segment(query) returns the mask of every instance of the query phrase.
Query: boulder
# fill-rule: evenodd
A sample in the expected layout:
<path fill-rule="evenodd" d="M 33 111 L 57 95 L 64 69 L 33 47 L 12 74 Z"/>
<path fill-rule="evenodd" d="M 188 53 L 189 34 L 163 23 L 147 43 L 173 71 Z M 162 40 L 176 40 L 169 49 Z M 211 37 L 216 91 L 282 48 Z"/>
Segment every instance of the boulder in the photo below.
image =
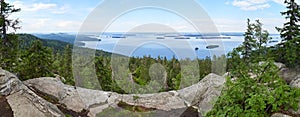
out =
<path fill-rule="evenodd" d="M 293 87 L 295 87 L 300 88 L 300 74 L 296 76 L 293 81 L 290 82 L 290 86 Z M 296 111 L 292 109 L 289 109 L 289 111 L 293 114 L 300 114 L 300 108 Z M 298 104 L 299 108 L 300 106 L 300 101 Z"/>
<path fill-rule="evenodd" d="M 285 69 L 281 69 L 279 73 L 279 76 L 282 78 L 289 84 L 291 83 L 291 81 L 295 80 L 296 76 L 300 73 L 300 71 L 298 70 L 287 68 L 283 68 Z"/>
<path fill-rule="evenodd" d="M 291 81 L 290 84 L 291 87 L 296 87 L 300 88 L 300 74 L 299 74 L 294 78 L 292 79 L 295 79 Z"/>
<path fill-rule="evenodd" d="M 286 68 L 286 65 L 282 63 L 275 62 L 274 64 L 279 68 L 279 70 Z"/>
<path fill-rule="evenodd" d="M 173 109 L 183 108 L 187 108 L 187 106 L 184 101 L 185 100 L 181 99 L 177 94 L 176 96 L 176 92 L 161 92 L 163 93 L 145 94 L 141 94 L 123 95 L 118 100 L 126 103 L 130 105 L 140 106 L 146 108 L 153 108 L 159 110 L 169 111 Z"/>
<path fill-rule="evenodd" d="M 14 75 L 13 74 L 1 69 L 0 70 L 0 95 L 2 96 L 6 96 L 12 94 L 21 90 L 25 88 L 21 81 Z"/>
<path fill-rule="evenodd" d="M 0 85 L 1 89 L 0 92 L 0 96 L 4 96 L 13 112 L 14 117 L 30 117 L 34 116 L 47 117 L 62 117 L 66 116 L 57 108 L 57 106 L 50 103 L 40 97 L 29 89 L 14 75 L 4 70 L 0 69 Z"/>
<path fill-rule="evenodd" d="M 293 117 L 285 114 L 280 113 L 276 113 L 271 116 L 272 117 Z"/>
<path fill-rule="evenodd" d="M 83 110 L 87 110 L 89 116 L 93 117 L 100 113 L 105 109 L 110 108 L 116 108 L 121 109 L 117 106 L 120 102 L 125 103 L 132 106 L 137 106 L 152 110 L 152 109 L 157 110 L 154 112 L 171 112 L 175 109 L 177 113 L 183 113 L 188 107 L 195 106 L 201 110 L 201 112 L 206 112 L 211 109 L 213 105 L 212 101 L 217 98 L 220 94 L 223 86 L 225 82 L 225 78 L 214 74 L 210 74 L 203 79 L 203 80 L 196 84 L 177 91 L 173 91 L 157 93 L 149 94 L 119 94 L 112 92 L 108 92 L 96 90 L 86 89 L 78 87 L 69 86 L 64 84 L 59 80 L 54 78 L 41 78 L 28 80 L 24 82 L 27 86 L 35 90 L 39 90 L 36 92 L 41 92 L 58 99 L 58 103 L 65 105 L 69 109 L 74 111 L 79 112 Z"/>
<path fill-rule="evenodd" d="M 215 101 L 220 95 L 225 82 L 225 77 L 224 77 L 211 73 L 205 77 L 198 83 L 186 88 L 177 91 L 180 97 L 190 104 L 188 105 L 191 106 L 197 105 L 198 109 L 199 109 L 200 113 L 204 114 L 204 113 L 209 111 L 213 106 L 213 101 Z"/>
<path fill-rule="evenodd" d="M 23 82 L 27 85 L 27 86 L 38 92 L 43 93 L 58 100 L 58 103 L 65 105 L 68 110 L 71 110 L 76 112 L 79 113 L 83 111 L 89 111 L 88 115 L 93 116 L 94 116 L 102 110 L 98 108 L 103 106 L 108 107 L 107 105 L 108 99 L 111 94 L 111 92 L 107 92 L 96 90 L 86 89 L 78 87 L 71 86 L 63 84 L 59 79 L 47 77 L 42 78 L 32 79 Z"/>

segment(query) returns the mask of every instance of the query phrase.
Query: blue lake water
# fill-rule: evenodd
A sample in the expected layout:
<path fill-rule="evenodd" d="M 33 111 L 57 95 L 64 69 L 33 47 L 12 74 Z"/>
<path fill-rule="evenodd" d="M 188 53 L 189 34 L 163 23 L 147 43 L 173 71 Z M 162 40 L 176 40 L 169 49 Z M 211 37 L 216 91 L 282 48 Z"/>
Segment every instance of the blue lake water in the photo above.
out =
<path fill-rule="evenodd" d="M 229 39 L 196 39 L 196 37 L 190 37 L 190 39 L 174 39 L 174 37 L 162 37 L 165 39 L 157 39 L 157 36 L 153 35 L 130 35 L 125 38 L 121 37 L 120 38 L 104 37 L 101 38 L 101 41 L 81 41 L 85 43 L 85 47 L 101 50 L 109 52 L 116 53 L 129 56 L 141 57 L 145 56 L 158 57 L 158 56 L 162 57 L 166 57 L 169 59 L 174 56 L 181 59 L 188 58 L 200 58 L 211 57 L 214 55 L 220 56 L 221 55 L 226 54 L 231 51 L 235 48 L 239 46 L 243 42 L 244 38 L 243 36 L 227 36 L 231 38 Z M 266 46 L 272 46 L 276 44 L 281 41 L 278 35 L 273 35 L 271 40 L 275 40 L 279 42 L 268 43 Z M 210 45 L 218 45 L 218 48 L 209 49 L 205 48 Z"/>

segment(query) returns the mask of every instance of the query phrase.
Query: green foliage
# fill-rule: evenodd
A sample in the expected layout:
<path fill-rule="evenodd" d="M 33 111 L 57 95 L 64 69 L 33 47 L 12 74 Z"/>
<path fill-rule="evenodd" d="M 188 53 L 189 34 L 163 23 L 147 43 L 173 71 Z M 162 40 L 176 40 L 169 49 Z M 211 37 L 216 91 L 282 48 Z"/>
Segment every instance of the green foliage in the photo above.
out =
<path fill-rule="evenodd" d="M 251 75 L 247 73 L 249 73 L 249 69 L 238 69 L 234 71 L 240 73 L 239 78 L 234 75 L 227 77 L 226 83 L 221 95 L 211 111 L 207 113 L 207 116 L 269 116 L 273 113 L 292 108 L 297 110 L 300 94 L 300 90 L 296 88 L 291 87 L 277 75 L 278 69 L 273 63 L 273 61 L 267 61 L 261 64 L 255 63 L 252 64 L 251 72 L 252 71 Z M 231 79 L 234 78 L 235 80 Z"/>
<path fill-rule="evenodd" d="M 52 56 L 52 52 L 49 48 L 42 46 L 42 42 L 40 41 L 34 41 L 31 45 L 31 47 L 26 49 L 26 51 L 22 53 L 21 57 L 21 61 L 19 66 L 19 70 L 18 74 L 21 80 L 26 80 L 28 79 L 41 77 L 52 76 L 53 74 L 51 73 L 53 60 Z"/>
<path fill-rule="evenodd" d="M 179 60 L 175 58 L 169 60 L 165 58 L 157 57 L 159 58 L 153 58 L 145 56 L 142 58 L 129 57 L 129 70 L 127 70 L 126 66 L 122 66 L 122 64 L 117 64 L 119 68 L 112 68 L 115 67 L 111 65 L 111 58 L 102 56 L 96 56 L 95 63 L 96 73 L 102 90 L 108 91 L 112 91 L 120 93 L 131 93 L 135 92 L 144 93 L 157 92 L 157 88 L 162 88 L 158 91 L 164 91 L 177 90 L 193 84 L 199 82 L 202 78 L 211 73 L 211 64 L 212 60 L 210 58 L 190 60 L 191 59 Z M 125 57 L 113 62 L 117 63 L 119 62 L 121 63 L 125 63 Z M 199 62 L 199 71 L 197 70 L 198 65 L 192 63 Z M 159 66 L 152 66 L 156 64 L 156 63 L 164 68 L 159 68 Z M 137 85 L 128 85 L 131 83 L 135 84 Z M 183 74 L 185 75 L 183 80 Z M 118 83 L 115 81 L 118 80 Z"/>
<path fill-rule="evenodd" d="M 18 43 L 17 36 L 13 34 L 8 34 L 7 30 L 9 29 L 13 29 L 15 31 L 21 27 L 18 26 L 19 22 L 18 19 L 9 19 L 9 16 L 12 14 L 20 11 L 21 10 L 13 7 L 15 6 L 11 5 L 3 0 L 1 0 L 0 6 L 1 4 L 0 13 L 0 56 L 0 67 L 3 67 L 1 68 L 6 69 L 12 72 L 16 72 L 16 68 L 18 57 Z"/>
<path fill-rule="evenodd" d="M 73 77 L 72 66 L 72 50 L 70 46 L 71 45 L 67 45 L 65 48 L 61 61 L 61 66 L 59 74 L 64 77 L 66 81 L 64 82 L 67 84 L 71 85 L 75 85 L 75 82 Z"/>
<path fill-rule="evenodd" d="M 19 8 L 15 8 L 14 5 L 12 5 L 8 3 L 3 0 L 1 0 L 1 1 L 0 5 L 1 3 L 0 14 L 1 12 L 0 21 L 0 31 L 4 40 L 5 44 L 8 41 L 6 37 L 7 31 L 7 29 L 11 29 L 10 28 L 14 30 L 15 31 L 21 28 L 17 25 L 19 24 L 19 20 L 17 19 L 9 19 L 8 17 L 12 14 L 18 12 L 20 12 L 21 9 Z"/>
<path fill-rule="evenodd" d="M 263 61 L 268 57 L 268 49 L 264 46 L 266 46 L 268 42 L 271 38 L 269 38 L 269 33 L 265 30 L 262 29 L 262 23 L 258 20 L 257 19 L 255 23 L 250 23 L 250 21 L 248 18 L 247 25 L 247 30 L 244 35 L 245 35 L 244 42 L 238 47 L 234 49 L 233 50 L 233 51 L 228 54 L 229 58 L 228 59 L 228 67 L 229 71 L 236 69 L 239 69 L 244 66 L 242 64 L 246 63 L 245 64 L 245 65 L 250 66 L 250 63 L 254 62 L 258 62 Z M 241 57 L 238 55 L 242 55 L 242 60 Z"/>
<path fill-rule="evenodd" d="M 285 0 L 285 2 L 283 3 L 287 4 L 286 9 L 287 7 L 287 11 L 283 12 L 281 12 L 281 15 L 284 15 L 287 21 L 288 22 L 284 23 L 284 27 L 282 28 L 278 28 L 276 29 L 280 32 L 281 36 L 282 37 L 284 42 L 292 40 L 295 38 L 299 37 L 300 33 L 299 30 L 300 30 L 298 22 L 299 22 L 300 17 L 299 6 L 295 1 L 296 0 Z"/>
<path fill-rule="evenodd" d="M 294 1 L 296 0 L 285 0 L 287 11 L 280 13 L 286 17 L 284 18 L 288 21 L 285 23 L 284 22 L 283 28 L 277 28 L 277 29 L 280 33 L 281 37 L 283 40 L 278 46 L 276 51 L 274 53 L 276 55 L 277 60 L 283 62 L 289 67 L 300 67 L 300 60 L 299 62 L 300 56 L 300 52 L 299 54 L 300 48 L 299 49 L 300 39 L 300 27 L 299 23 L 300 19 L 300 14 L 299 9 L 300 11 L 300 6 Z"/>
<path fill-rule="evenodd" d="M 228 60 L 230 68 L 229 70 L 230 74 L 226 80 L 225 86 L 223 90 L 221 95 L 211 111 L 207 113 L 207 116 L 269 116 L 273 113 L 277 112 L 284 111 L 291 108 L 296 110 L 298 107 L 298 103 L 300 100 L 300 89 L 290 87 L 283 79 L 278 76 L 278 72 L 279 70 L 272 59 L 266 57 L 268 50 L 263 45 L 267 43 L 268 39 L 268 34 L 266 31 L 262 32 L 261 23 L 256 20 L 256 24 L 249 24 L 249 20 L 248 20 L 248 30 L 245 35 L 248 35 L 251 31 L 254 36 L 245 36 L 245 42 L 239 47 L 234 49 L 229 55 L 229 60 Z M 253 41 L 251 42 L 253 46 L 247 46 L 248 41 Z M 246 55 L 242 53 L 248 52 L 252 54 Z M 254 27 L 250 27 L 249 25 L 251 25 Z"/>
<path fill-rule="evenodd" d="M 18 43 L 19 45 L 18 36 L 13 34 L 8 34 L 7 37 L 10 40 L 5 44 L 7 45 L 1 45 L 0 48 L 0 67 L 2 67 L 2 68 L 10 71 L 15 73 L 16 72 L 17 72 L 18 59 L 19 55 L 18 54 L 19 52 Z M 0 43 L 2 44 L 4 40 L 2 39 L 0 39 Z"/>

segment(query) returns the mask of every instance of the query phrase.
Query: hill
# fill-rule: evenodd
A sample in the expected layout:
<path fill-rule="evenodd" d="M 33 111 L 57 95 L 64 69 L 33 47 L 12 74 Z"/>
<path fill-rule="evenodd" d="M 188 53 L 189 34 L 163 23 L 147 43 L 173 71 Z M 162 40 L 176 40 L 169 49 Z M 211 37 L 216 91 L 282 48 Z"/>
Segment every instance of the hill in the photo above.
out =
<path fill-rule="evenodd" d="M 71 45 L 72 49 L 73 44 L 66 42 L 58 40 L 60 39 L 56 40 L 40 38 L 30 34 L 17 34 L 20 41 L 20 47 L 21 49 L 25 49 L 25 48 L 30 46 L 30 45 L 33 41 L 38 40 L 42 41 L 43 45 L 48 47 L 52 49 L 55 52 L 63 52 L 63 51 L 66 46 L 67 45 Z M 97 50 L 96 53 L 97 56 L 111 56 L 112 53 L 107 52 L 99 50 Z"/>
<path fill-rule="evenodd" d="M 31 34 L 39 38 L 45 39 L 48 40 L 56 40 L 69 43 L 72 44 L 74 43 L 76 39 L 76 35 L 65 33 L 58 33 L 42 34 L 38 34 L 34 33 L 36 34 Z M 80 35 L 82 39 L 83 36 L 84 40 L 85 41 L 98 41 L 98 39 L 92 38 L 87 35 Z"/>

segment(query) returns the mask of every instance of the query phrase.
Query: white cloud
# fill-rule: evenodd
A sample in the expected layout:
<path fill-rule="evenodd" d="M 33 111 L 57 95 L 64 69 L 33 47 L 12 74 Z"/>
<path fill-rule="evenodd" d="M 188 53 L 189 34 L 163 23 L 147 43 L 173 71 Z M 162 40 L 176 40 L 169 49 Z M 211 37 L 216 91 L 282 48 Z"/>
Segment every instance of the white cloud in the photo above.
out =
<path fill-rule="evenodd" d="M 30 11 L 32 12 L 41 10 L 52 9 L 57 8 L 57 4 L 49 3 L 35 3 L 31 5 L 26 5 L 24 2 L 20 1 L 15 1 L 11 4 L 15 5 L 16 8 L 20 8 L 24 11 Z"/>
<path fill-rule="evenodd" d="M 283 5 L 285 6 L 284 1 L 285 0 L 234 0 L 232 3 L 232 5 L 238 7 L 243 10 L 248 11 L 258 10 L 261 9 L 261 10 L 264 9 L 271 7 L 270 2 L 272 2 Z M 296 0 L 296 2 L 300 4 L 300 0 Z M 224 4 L 228 4 L 228 0 L 227 2 Z"/>
<path fill-rule="evenodd" d="M 66 5 L 63 6 L 58 8 L 53 9 L 52 13 L 57 14 L 63 14 L 68 12 L 70 8 L 70 6 Z"/>
<path fill-rule="evenodd" d="M 22 12 L 38 12 L 42 10 L 47 10 L 51 13 L 56 14 L 63 14 L 67 12 L 70 8 L 68 5 L 64 5 L 60 6 L 56 4 L 52 3 L 41 3 L 27 4 L 21 1 L 16 1 L 12 2 L 13 6 L 14 4 L 16 8 L 21 8 L 22 10 Z"/>
<path fill-rule="evenodd" d="M 73 21 L 59 21 L 58 23 L 57 21 L 57 26 L 61 28 L 65 28 L 70 27 L 74 25 L 79 25 L 80 23 Z"/>
<path fill-rule="evenodd" d="M 30 9 L 26 9 L 30 11 L 35 11 L 47 9 L 52 9 L 57 7 L 57 5 L 55 4 L 50 4 L 40 3 L 36 3 L 34 4 L 30 7 L 28 8 Z"/>
<path fill-rule="evenodd" d="M 284 1 L 285 0 L 271 0 L 274 2 L 285 6 Z M 300 4 L 300 0 L 295 0 L 296 2 L 296 3 Z"/>
<path fill-rule="evenodd" d="M 238 19 L 222 18 L 217 18 L 212 20 L 214 21 L 214 22 L 220 32 L 244 32 L 246 29 L 246 20 L 242 19 Z M 251 21 L 254 22 L 254 20 L 259 19 L 263 24 L 263 29 L 267 30 L 270 33 L 275 34 L 279 32 L 274 28 L 277 27 L 282 27 L 282 25 L 285 21 L 285 19 L 283 18 L 256 18 Z"/>
<path fill-rule="evenodd" d="M 239 7 L 243 10 L 250 11 L 261 9 L 269 8 L 270 6 L 270 4 L 266 1 L 268 0 L 234 0 L 232 3 L 233 6 Z"/>

